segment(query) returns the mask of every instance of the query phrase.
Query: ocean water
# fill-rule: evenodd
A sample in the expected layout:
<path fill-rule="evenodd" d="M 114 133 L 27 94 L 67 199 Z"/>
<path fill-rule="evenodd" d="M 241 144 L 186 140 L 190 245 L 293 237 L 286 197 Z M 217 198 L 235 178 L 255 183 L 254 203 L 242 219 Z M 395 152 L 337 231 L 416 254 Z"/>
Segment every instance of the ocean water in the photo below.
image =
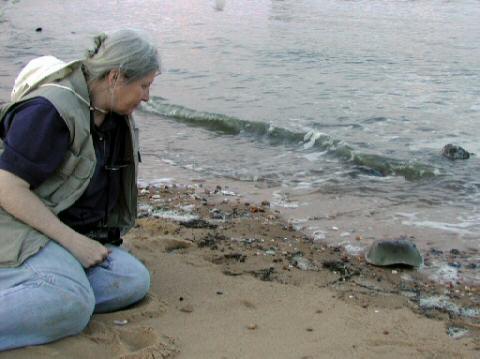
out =
<path fill-rule="evenodd" d="M 477 0 L 442 1 L 318 0 L 226 0 L 222 11 L 214 0 L 114 1 L 84 1 L 22 0 L 0 2 L 0 99 L 7 100 L 15 75 L 28 60 L 49 53 L 69 61 L 82 56 L 93 35 L 101 31 L 125 27 L 145 29 L 158 45 L 162 56 L 163 72 L 153 85 L 151 101 L 140 109 L 138 116 L 143 132 L 143 168 L 152 178 L 164 176 L 156 172 L 159 162 L 195 170 L 199 177 L 227 177 L 279 189 L 275 193 L 296 193 L 319 201 L 324 195 L 346 194 L 353 198 L 374 200 L 409 210 L 392 212 L 392 217 L 403 225 L 446 232 L 448 236 L 429 240 L 429 244 L 451 247 L 480 249 L 480 141 L 480 38 L 480 6 Z M 451 161 L 441 156 L 440 151 L 448 143 L 454 143 L 475 154 L 469 160 Z"/>

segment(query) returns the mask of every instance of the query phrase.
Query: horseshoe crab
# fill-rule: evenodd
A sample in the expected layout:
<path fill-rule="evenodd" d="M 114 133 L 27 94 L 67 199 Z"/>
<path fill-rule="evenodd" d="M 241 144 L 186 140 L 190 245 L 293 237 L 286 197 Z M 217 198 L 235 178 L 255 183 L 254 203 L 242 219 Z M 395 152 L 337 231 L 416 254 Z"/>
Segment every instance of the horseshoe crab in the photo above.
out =
<path fill-rule="evenodd" d="M 375 241 L 370 247 L 365 256 L 366 261 L 371 264 L 379 266 L 401 265 L 405 265 L 413 267 L 420 267 L 423 263 L 423 259 L 416 246 L 412 241 L 405 239 L 395 239 L 393 240 L 383 240 Z"/>

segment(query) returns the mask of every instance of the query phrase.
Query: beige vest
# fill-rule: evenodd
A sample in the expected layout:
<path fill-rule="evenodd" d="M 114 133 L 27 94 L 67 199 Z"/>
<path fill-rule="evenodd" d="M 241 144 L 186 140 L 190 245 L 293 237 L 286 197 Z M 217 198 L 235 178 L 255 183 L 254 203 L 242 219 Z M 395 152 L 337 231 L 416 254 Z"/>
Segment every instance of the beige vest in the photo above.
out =
<path fill-rule="evenodd" d="M 20 102 L 7 104 L 0 109 L 0 122 L 4 119 L 7 113 L 16 106 L 34 97 L 40 96 L 49 100 L 54 106 L 67 125 L 70 133 L 71 144 L 63 162 L 53 175 L 33 191 L 53 213 L 57 214 L 69 207 L 81 196 L 87 187 L 95 169 L 96 159 L 92 138 L 90 134 L 90 111 L 88 105 L 78 97 L 89 100 L 89 96 L 86 82 L 80 67 L 64 80 L 51 84 L 44 85 L 25 96 Z M 15 218 L 0 208 L 0 267 L 14 267 L 19 265 L 26 259 L 40 250 L 48 242 L 49 238 Z M 138 162 L 138 135 L 132 118 L 128 116 L 127 121 L 129 130 L 125 139 L 125 149 L 124 158 L 129 159 L 132 164 L 122 169 L 122 188 L 117 205 L 108 217 L 107 227 L 118 227 L 124 233 L 133 226 L 136 217 L 137 191 L 136 183 Z M 3 151 L 3 141 L 0 140 L 0 155 Z"/>

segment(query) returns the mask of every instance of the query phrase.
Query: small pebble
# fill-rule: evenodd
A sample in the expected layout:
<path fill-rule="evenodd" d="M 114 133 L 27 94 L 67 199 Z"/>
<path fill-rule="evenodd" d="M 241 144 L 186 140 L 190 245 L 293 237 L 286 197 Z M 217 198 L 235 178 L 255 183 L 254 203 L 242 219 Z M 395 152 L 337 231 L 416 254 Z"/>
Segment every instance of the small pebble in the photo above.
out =
<path fill-rule="evenodd" d="M 256 330 L 258 328 L 257 324 L 252 324 L 254 323 L 250 324 L 246 327 L 250 330 Z"/>
<path fill-rule="evenodd" d="M 128 320 L 113 320 L 113 322 L 115 325 L 122 326 L 128 324 Z"/>
<path fill-rule="evenodd" d="M 219 295 L 223 295 L 223 291 L 217 291 L 216 294 Z"/>
<path fill-rule="evenodd" d="M 388 335 L 389 333 L 390 332 L 386 330 L 384 331 L 383 332 L 384 335 Z"/>
<path fill-rule="evenodd" d="M 192 305 L 185 305 L 184 307 L 180 308 L 180 311 L 186 313 L 190 313 L 194 311 L 192 310 L 194 310 Z"/>

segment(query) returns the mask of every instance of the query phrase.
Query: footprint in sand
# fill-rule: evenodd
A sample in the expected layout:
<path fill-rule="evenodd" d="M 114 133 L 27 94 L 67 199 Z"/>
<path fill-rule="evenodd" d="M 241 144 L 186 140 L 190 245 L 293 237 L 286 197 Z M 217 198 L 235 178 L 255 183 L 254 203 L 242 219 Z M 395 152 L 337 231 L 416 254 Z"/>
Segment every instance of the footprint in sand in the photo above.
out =
<path fill-rule="evenodd" d="M 95 315 L 83 333 L 84 338 L 89 341 L 99 345 L 98 349 L 102 352 L 106 351 L 110 353 L 110 357 L 141 358 L 159 358 L 172 357 L 176 352 L 176 347 L 174 341 L 167 337 L 159 338 L 158 334 L 152 328 L 145 326 L 147 320 L 160 317 L 166 309 L 166 304 L 158 299 L 154 294 L 149 294 L 146 298 L 137 304 L 125 310 L 112 313 Z M 115 323 L 123 323 L 124 327 Z"/>
<path fill-rule="evenodd" d="M 159 358 L 172 358 L 179 352 L 175 343 L 174 339 L 166 336 L 159 337 L 153 328 L 149 327 L 138 327 L 134 328 L 124 329 L 117 330 L 119 343 L 122 348 L 124 353 L 118 357 L 122 359 L 136 359 Z"/>
<path fill-rule="evenodd" d="M 114 358 L 129 359 L 174 358 L 179 351 L 174 339 L 164 335 L 159 335 L 152 327 L 138 326 L 133 326 L 122 328 L 108 326 L 98 321 L 93 320 L 85 331 L 84 334 L 89 340 L 99 345 L 96 352 L 103 355 L 108 353 L 108 357 Z"/>
<path fill-rule="evenodd" d="M 115 332 L 110 327 L 99 321 L 95 319 L 92 319 L 88 326 L 84 331 L 82 335 L 83 335 L 91 341 L 98 344 L 113 344 L 116 340 Z"/>
<path fill-rule="evenodd" d="M 86 339 L 96 344 L 94 352 L 97 353 L 99 358 L 106 357 L 112 358 L 131 359 L 174 358 L 179 351 L 174 339 L 165 335 L 161 335 L 152 328 L 143 326 L 131 326 L 120 328 L 108 326 L 98 321 L 93 320 L 83 334 Z M 80 355 L 79 358 L 85 356 Z"/>
<path fill-rule="evenodd" d="M 141 350 L 155 345 L 158 341 L 157 336 L 152 327 L 137 327 L 139 328 L 126 329 L 118 330 L 119 339 L 124 348 L 129 352 L 136 352 Z"/>

